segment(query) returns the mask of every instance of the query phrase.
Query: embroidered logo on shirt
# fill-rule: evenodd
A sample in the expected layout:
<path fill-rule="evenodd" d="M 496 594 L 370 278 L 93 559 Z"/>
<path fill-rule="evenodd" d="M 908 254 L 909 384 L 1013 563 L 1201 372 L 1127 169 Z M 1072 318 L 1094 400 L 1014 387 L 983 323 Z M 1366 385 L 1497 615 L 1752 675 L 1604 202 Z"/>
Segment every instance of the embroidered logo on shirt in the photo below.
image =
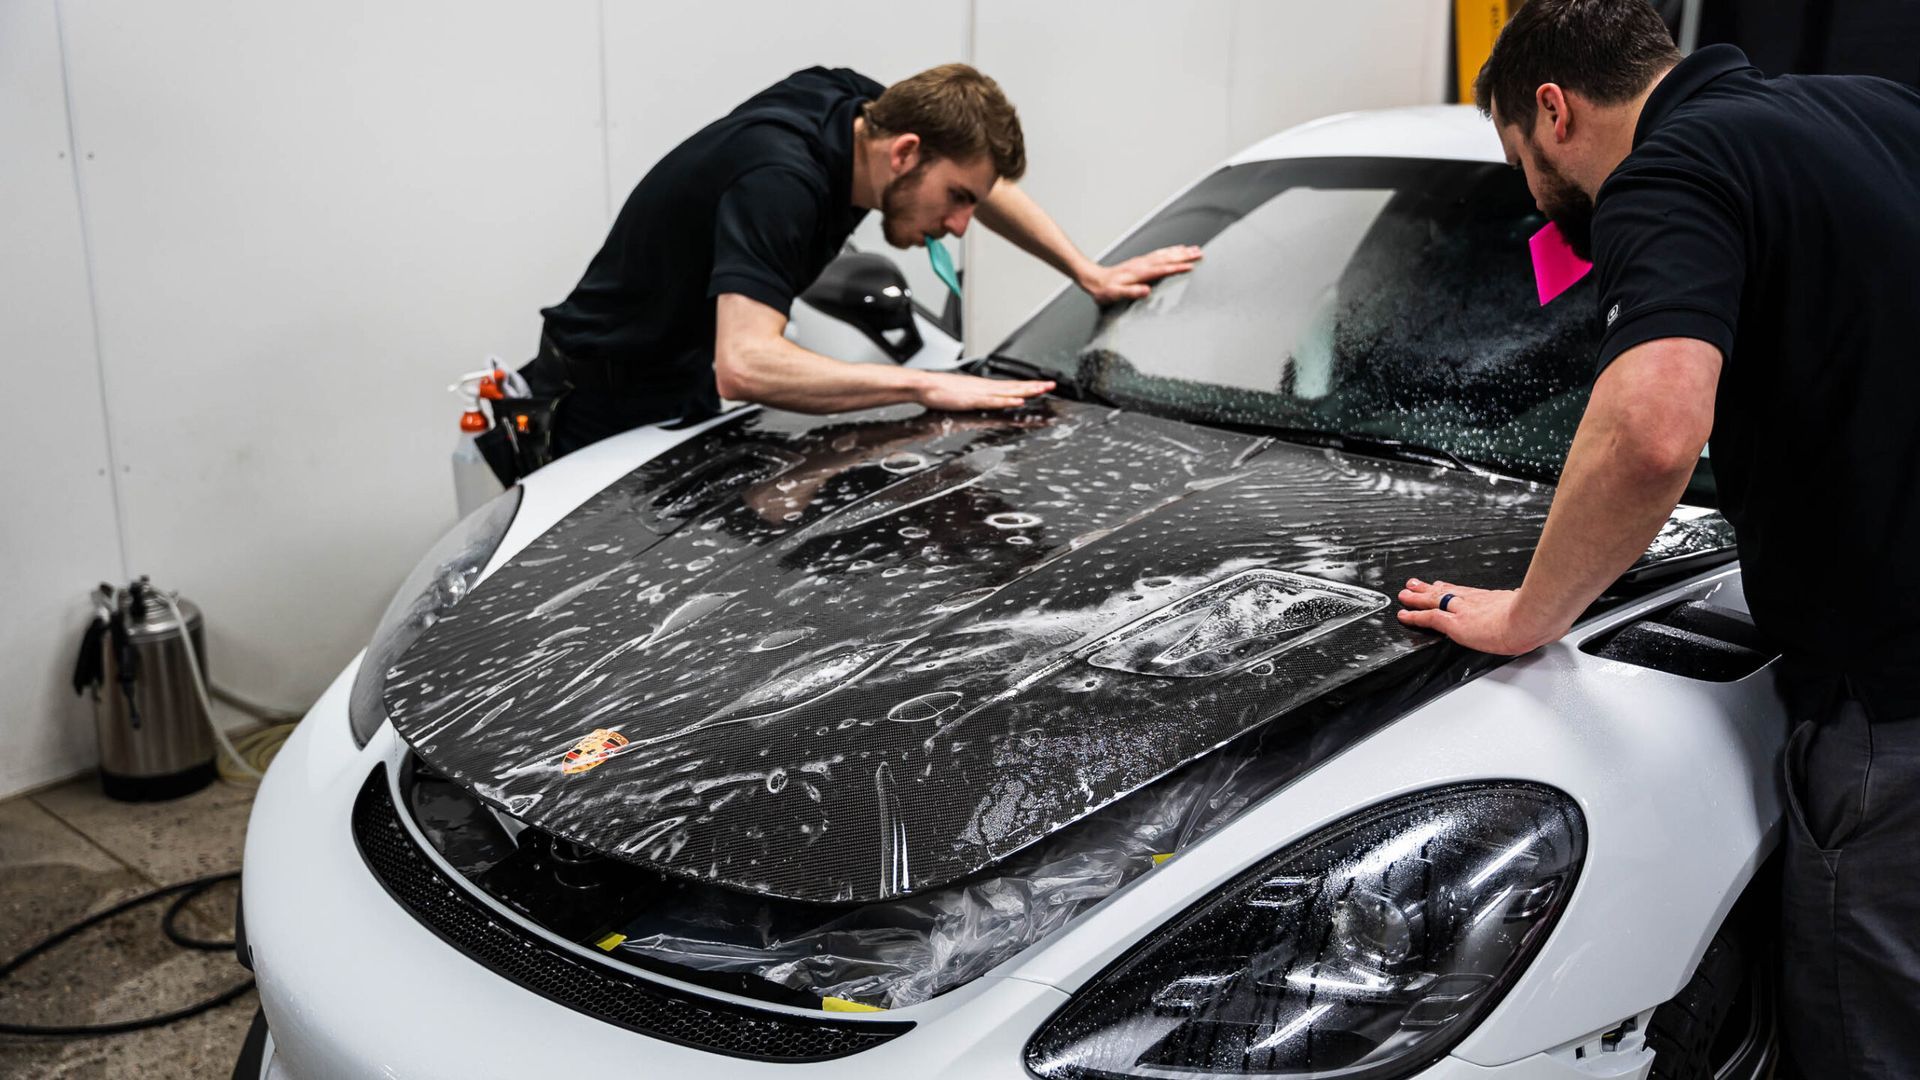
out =
<path fill-rule="evenodd" d="M 1606 323 L 1609 328 L 1613 325 L 1620 313 L 1620 307 L 1619 303 L 1615 303 L 1609 310 L 1606 317 Z"/>

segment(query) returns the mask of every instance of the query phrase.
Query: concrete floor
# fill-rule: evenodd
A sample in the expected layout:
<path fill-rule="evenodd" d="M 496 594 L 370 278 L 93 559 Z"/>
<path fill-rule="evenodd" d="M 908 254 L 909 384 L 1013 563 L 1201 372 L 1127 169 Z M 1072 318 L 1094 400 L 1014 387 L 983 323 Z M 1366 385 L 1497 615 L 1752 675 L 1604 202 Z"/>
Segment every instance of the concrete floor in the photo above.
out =
<path fill-rule="evenodd" d="M 0 959 L 10 957 L 55 929 L 152 888 L 238 868 L 253 789 L 219 782 L 190 796 L 162 803 L 121 803 L 105 798 L 94 778 L 87 777 L 0 803 Z M 214 995 L 248 977 L 229 952 L 186 951 L 162 937 L 159 920 L 171 900 L 161 900 L 118 917 L 34 961 L 0 985 L 0 1021 L 34 1024 L 102 1023 L 173 1010 Z M 114 1036 L 64 1040 L 0 1036 L 0 1078 L 227 1078 L 258 1002 L 251 991 L 231 1004 L 167 1027 Z M 222 884 L 193 904 L 181 930 L 222 941 L 232 937 L 235 884 Z"/>

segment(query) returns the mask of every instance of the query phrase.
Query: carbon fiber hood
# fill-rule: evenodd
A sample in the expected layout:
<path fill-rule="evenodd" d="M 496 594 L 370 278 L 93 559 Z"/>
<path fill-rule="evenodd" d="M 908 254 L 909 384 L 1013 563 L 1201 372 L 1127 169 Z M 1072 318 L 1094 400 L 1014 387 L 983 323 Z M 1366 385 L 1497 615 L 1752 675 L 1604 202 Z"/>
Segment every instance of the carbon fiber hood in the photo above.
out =
<path fill-rule="evenodd" d="M 1546 487 L 1306 448 L 1062 400 L 1046 399 L 1021 413 L 948 417 L 899 408 L 825 419 L 758 411 L 687 442 L 603 490 L 501 568 L 424 635 L 390 672 L 385 700 L 396 729 L 435 768 L 514 817 L 599 850 L 674 874 L 802 901 L 869 901 L 943 884 L 988 865 L 1255 727 L 1439 641 L 1397 624 L 1389 597 L 1411 575 L 1510 586 L 1522 577 L 1552 494 Z"/>

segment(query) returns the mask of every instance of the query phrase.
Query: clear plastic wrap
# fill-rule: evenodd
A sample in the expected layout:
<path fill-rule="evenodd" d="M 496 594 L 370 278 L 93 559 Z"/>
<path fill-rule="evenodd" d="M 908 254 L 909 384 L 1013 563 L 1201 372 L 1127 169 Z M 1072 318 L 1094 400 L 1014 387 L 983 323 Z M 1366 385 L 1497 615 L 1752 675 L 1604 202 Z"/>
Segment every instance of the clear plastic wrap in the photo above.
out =
<path fill-rule="evenodd" d="M 1064 926 L 1080 913 L 1215 829 L 1300 773 L 1312 759 L 1305 746 L 1275 748 L 1255 739 L 1227 748 L 970 878 L 906 897 L 849 908 L 824 908 L 718 889 L 702 890 L 701 902 L 656 906 L 627 925 L 616 953 L 707 971 L 751 975 L 805 994 L 883 1008 L 913 1005 L 974 979 Z"/>

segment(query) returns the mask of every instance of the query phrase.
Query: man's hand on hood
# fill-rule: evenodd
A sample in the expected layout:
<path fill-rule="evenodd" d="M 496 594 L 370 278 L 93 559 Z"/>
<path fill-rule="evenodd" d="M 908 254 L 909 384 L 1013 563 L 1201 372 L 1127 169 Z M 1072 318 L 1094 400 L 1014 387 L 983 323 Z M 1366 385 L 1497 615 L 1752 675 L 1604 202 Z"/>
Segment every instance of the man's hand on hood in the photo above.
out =
<path fill-rule="evenodd" d="M 1486 590 L 1440 582 L 1429 583 L 1411 578 L 1397 598 L 1405 608 L 1396 614 L 1402 624 L 1437 631 L 1459 644 L 1478 651 L 1501 655 L 1518 655 L 1558 639 L 1568 627 L 1550 628 L 1524 624 L 1518 590 Z M 1447 601 L 1445 611 L 1439 608 L 1443 598 Z"/>

